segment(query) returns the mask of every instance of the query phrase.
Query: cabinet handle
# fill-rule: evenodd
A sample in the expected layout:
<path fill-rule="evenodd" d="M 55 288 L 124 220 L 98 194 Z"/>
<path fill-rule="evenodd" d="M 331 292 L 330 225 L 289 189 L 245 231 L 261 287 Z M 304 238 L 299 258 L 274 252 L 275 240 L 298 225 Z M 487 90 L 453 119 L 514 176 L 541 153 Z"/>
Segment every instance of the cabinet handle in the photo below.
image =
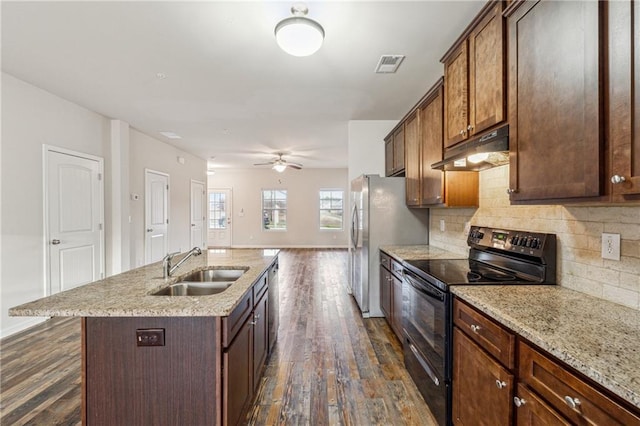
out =
<path fill-rule="evenodd" d="M 471 330 L 475 333 L 478 334 L 479 331 L 481 327 L 477 325 L 471 324 L 473 325 L 470 325 Z"/>
<path fill-rule="evenodd" d="M 472 125 L 468 125 L 467 129 L 468 131 L 472 131 L 473 130 L 473 126 Z"/>
<path fill-rule="evenodd" d="M 526 402 L 525 400 L 520 398 L 516 396 L 516 397 L 513 398 L 514 404 L 517 406 L 515 407 L 520 407 L 526 404 Z"/>
<path fill-rule="evenodd" d="M 615 175 L 611 177 L 611 182 L 614 184 L 619 184 L 625 182 L 626 180 L 624 176 L 616 175 Z"/>
<path fill-rule="evenodd" d="M 518 190 L 517 189 L 509 188 L 505 191 L 509 194 L 513 194 L 518 192 Z"/>
<path fill-rule="evenodd" d="M 496 385 L 498 389 L 502 389 L 506 387 L 507 386 L 506 382 L 498 380 L 496 380 Z"/>
<path fill-rule="evenodd" d="M 569 396 L 565 396 L 564 399 L 566 403 L 570 408 L 574 409 L 581 404 L 580 400 L 577 398 L 573 398 Z"/>

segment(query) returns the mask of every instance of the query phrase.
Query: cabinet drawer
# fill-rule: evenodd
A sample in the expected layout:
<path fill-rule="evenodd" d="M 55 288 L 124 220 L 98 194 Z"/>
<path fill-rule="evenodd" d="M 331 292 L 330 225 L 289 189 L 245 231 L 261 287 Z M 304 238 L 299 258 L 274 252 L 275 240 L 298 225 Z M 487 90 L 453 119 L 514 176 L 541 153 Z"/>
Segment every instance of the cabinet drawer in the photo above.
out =
<path fill-rule="evenodd" d="M 244 323 L 249 316 L 253 308 L 253 293 L 251 289 L 249 289 L 237 306 L 228 317 L 222 317 L 223 345 L 226 349 L 233 340 L 235 336 L 242 327 Z"/>
<path fill-rule="evenodd" d="M 265 272 L 258 280 L 253 286 L 253 299 L 256 304 L 267 290 L 268 288 L 268 272 Z"/>
<path fill-rule="evenodd" d="M 462 330 L 479 345 L 493 356 L 509 369 L 514 369 L 515 339 L 515 335 L 473 308 L 456 298 L 454 301 L 454 307 L 453 311 L 454 319 L 454 324 Z"/>
<path fill-rule="evenodd" d="M 549 407 L 544 401 L 522 384 L 518 383 L 517 392 L 514 398 L 514 402 L 516 406 L 516 425 L 521 426 L 534 426 L 557 425 L 569 426 L 571 424 L 556 412 L 553 408 Z"/>
<path fill-rule="evenodd" d="M 573 423 L 580 424 L 605 425 L 640 425 L 640 416 L 628 410 L 616 402 L 584 380 L 570 372 L 563 366 L 539 352 L 524 342 L 519 342 L 519 379 L 540 395 L 553 407 Z"/>
<path fill-rule="evenodd" d="M 385 253 L 381 251 L 380 252 L 380 264 L 384 267 L 389 270 L 391 270 L 391 258 Z"/>
<path fill-rule="evenodd" d="M 397 278 L 401 280 L 402 278 L 402 274 L 403 268 L 402 264 L 398 262 L 393 259 L 391 259 L 391 271 L 396 277 Z"/>

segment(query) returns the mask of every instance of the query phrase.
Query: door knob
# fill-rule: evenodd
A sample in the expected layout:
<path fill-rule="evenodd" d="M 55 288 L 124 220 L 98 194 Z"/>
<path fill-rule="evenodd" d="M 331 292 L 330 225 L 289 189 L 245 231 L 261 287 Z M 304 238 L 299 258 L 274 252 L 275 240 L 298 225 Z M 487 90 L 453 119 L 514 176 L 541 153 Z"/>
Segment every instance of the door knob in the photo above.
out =
<path fill-rule="evenodd" d="M 197 226 L 195 224 L 191 224 L 192 228 L 193 227 Z"/>
<path fill-rule="evenodd" d="M 146 229 L 147 232 L 153 232 L 153 229 L 151 228 Z"/>
<path fill-rule="evenodd" d="M 58 239 L 53 239 L 51 242 L 52 245 L 58 245 L 62 242 Z"/>

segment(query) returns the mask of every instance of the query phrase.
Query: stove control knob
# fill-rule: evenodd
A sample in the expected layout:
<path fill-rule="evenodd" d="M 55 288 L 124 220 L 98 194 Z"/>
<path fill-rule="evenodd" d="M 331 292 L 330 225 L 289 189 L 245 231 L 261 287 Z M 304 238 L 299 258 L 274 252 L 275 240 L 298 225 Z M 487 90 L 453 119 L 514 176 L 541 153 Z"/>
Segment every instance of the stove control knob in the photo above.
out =
<path fill-rule="evenodd" d="M 525 246 L 529 248 L 530 247 L 531 247 L 532 240 L 531 238 L 527 238 L 525 245 Z"/>
<path fill-rule="evenodd" d="M 518 236 L 514 236 L 512 240 L 512 245 L 517 246 L 519 243 L 519 238 Z"/>
<path fill-rule="evenodd" d="M 530 248 L 531 247 L 533 249 L 537 249 L 539 246 L 539 239 L 536 238 L 532 240 Z"/>

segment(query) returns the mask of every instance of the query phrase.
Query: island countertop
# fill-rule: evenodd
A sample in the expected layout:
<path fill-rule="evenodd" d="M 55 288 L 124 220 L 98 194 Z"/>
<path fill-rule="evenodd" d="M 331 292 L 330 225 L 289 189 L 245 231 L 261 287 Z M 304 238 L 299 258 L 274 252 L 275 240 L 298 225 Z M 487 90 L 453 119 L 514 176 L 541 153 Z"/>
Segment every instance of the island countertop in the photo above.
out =
<path fill-rule="evenodd" d="M 11 308 L 8 313 L 13 316 L 109 317 L 224 316 L 229 315 L 246 292 L 267 269 L 278 255 L 278 249 L 217 249 L 203 251 L 202 255 L 190 257 L 170 278 L 164 279 L 161 261 L 141 267 L 41 299 Z M 188 274 L 196 271 L 217 268 L 247 269 L 245 273 L 224 292 L 212 295 L 198 296 L 155 296 L 151 294 L 180 280 Z M 180 257 L 184 255 L 176 257 L 176 263 Z"/>
<path fill-rule="evenodd" d="M 452 293 L 479 309 L 502 324 L 624 399 L 640 408 L 640 311 L 629 308 L 582 293 L 558 286 L 452 286 Z"/>

